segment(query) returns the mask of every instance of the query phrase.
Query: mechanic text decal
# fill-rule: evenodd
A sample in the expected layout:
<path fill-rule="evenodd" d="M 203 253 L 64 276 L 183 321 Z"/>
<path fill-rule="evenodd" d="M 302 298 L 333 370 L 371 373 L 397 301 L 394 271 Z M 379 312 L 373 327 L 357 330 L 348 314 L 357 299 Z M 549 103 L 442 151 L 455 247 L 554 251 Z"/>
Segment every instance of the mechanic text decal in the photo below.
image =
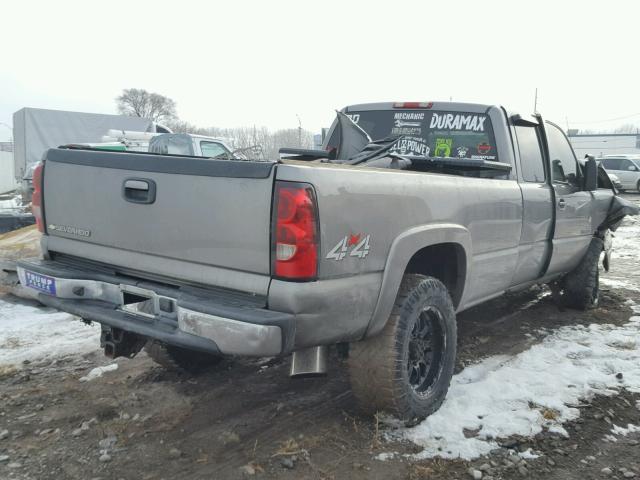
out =
<path fill-rule="evenodd" d="M 329 259 L 337 261 L 341 261 L 347 256 L 363 259 L 369 254 L 370 246 L 370 235 L 356 234 L 350 234 L 341 239 L 331 250 L 326 256 L 326 259 Z"/>

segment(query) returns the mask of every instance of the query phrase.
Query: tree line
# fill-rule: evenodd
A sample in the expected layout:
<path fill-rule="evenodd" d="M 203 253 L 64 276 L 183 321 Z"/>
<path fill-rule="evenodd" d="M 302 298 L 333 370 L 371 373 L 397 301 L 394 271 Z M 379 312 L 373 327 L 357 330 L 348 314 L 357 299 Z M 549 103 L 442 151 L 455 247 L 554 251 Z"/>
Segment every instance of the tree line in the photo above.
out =
<path fill-rule="evenodd" d="M 179 118 L 176 111 L 176 102 L 168 97 L 142 89 L 131 88 L 123 90 L 121 94 L 115 99 L 118 112 L 124 115 L 144 117 L 167 126 L 177 133 L 188 133 L 209 136 L 223 139 L 235 149 L 244 150 L 249 157 L 257 156 L 261 158 L 278 158 L 278 150 L 283 147 L 306 148 L 313 148 L 313 133 L 300 128 L 281 129 L 273 131 L 266 127 L 247 126 L 237 127 L 200 127 Z"/>

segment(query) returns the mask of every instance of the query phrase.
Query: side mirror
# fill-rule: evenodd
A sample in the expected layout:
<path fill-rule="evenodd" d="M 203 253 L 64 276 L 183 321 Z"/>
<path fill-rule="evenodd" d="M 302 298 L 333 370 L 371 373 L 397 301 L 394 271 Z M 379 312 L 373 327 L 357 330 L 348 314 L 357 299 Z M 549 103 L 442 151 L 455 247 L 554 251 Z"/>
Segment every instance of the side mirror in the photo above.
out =
<path fill-rule="evenodd" d="M 637 170 L 635 166 L 629 166 L 628 169 L 630 171 L 635 171 Z"/>
<path fill-rule="evenodd" d="M 587 155 L 587 159 L 584 165 L 584 191 L 593 191 L 597 190 L 598 175 L 596 159 L 593 156 Z"/>

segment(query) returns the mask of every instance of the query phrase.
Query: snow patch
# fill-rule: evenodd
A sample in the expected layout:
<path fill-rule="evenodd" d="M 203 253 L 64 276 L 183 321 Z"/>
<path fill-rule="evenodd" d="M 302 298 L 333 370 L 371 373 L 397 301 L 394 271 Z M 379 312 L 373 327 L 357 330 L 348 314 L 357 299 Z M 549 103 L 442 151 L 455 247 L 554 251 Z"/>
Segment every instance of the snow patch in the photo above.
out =
<path fill-rule="evenodd" d="M 91 381 L 102 376 L 105 372 L 114 371 L 118 369 L 118 363 L 114 363 L 108 365 L 94 368 L 85 376 L 82 377 L 78 380 L 81 382 L 86 382 Z"/>
<path fill-rule="evenodd" d="M 19 365 L 26 360 L 30 361 L 56 358 L 71 354 L 84 354 L 97 350 L 99 346 L 100 327 L 96 324 L 89 326 L 80 321 L 78 317 L 52 309 L 12 303 L 0 299 L 0 365 Z"/>
<path fill-rule="evenodd" d="M 640 427 L 637 426 L 632 424 L 628 424 L 626 428 L 622 427 L 620 427 L 614 424 L 612 429 L 611 432 L 615 435 L 627 436 L 629 433 L 633 433 L 640 432 Z"/>
<path fill-rule="evenodd" d="M 637 285 L 623 280 L 607 277 L 603 274 L 600 278 L 600 282 L 604 285 L 610 287 L 617 288 L 621 288 L 634 291 L 638 291 L 640 290 Z"/>
<path fill-rule="evenodd" d="M 391 460 L 396 457 L 397 453 L 398 452 L 384 452 L 379 454 L 374 457 L 377 460 L 382 461 L 386 461 Z"/>
<path fill-rule="evenodd" d="M 640 346 L 636 340 L 640 334 L 640 317 L 634 315 L 626 325 L 618 327 L 612 325 L 568 326 L 551 333 L 544 341 L 513 357 L 498 356 L 489 358 L 465 369 L 454 377 L 446 400 L 438 411 L 414 428 L 399 428 L 387 433 L 391 437 L 407 439 L 425 448 L 415 458 L 428 458 L 435 457 L 472 459 L 487 454 L 499 445 L 496 439 L 515 435 L 532 436 L 545 429 L 568 436 L 561 424 L 580 417 L 580 410 L 574 407 L 583 399 L 589 399 L 596 395 L 615 395 L 621 387 L 633 392 L 640 392 Z M 478 430 L 478 436 L 467 438 L 464 434 L 465 430 Z M 615 378 L 618 373 L 624 374 L 621 379 Z"/>
<path fill-rule="evenodd" d="M 540 455 L 533 453 L 532 449 L 528 447 L 528 449 L 518 454 L 520 457 L 526 460 L 531 459 L 536 459 L 540 457 Z"/>

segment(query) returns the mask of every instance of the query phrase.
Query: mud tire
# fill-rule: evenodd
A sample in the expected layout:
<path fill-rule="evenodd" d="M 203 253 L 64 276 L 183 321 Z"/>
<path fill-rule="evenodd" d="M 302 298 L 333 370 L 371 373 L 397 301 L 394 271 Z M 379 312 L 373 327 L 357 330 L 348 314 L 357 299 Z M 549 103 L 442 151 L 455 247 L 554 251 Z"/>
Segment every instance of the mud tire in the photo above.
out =
<path fill-rule="evenodd" d="M 599 295 L 599 263 L 600 255 L 603 250 L 604 245 L 602 240 L 598 238 L 593 238 L 586 253 L 581 262 L 573 271 L 566 275 L 562 281 L 563 292 L 562 299 L 563 304 L 568 307 L 583 310 L 594 308 L 598 307 Z"/>
<path fill-rule="evenodd" d="M 222 361 L 222 357 L 215 355 L 186 349 L 170 345 L 155 341 L 148 341 L 144 348 L 145 351 L 153 361 L 169 370 L 178 371 L 185 371 L 189 373 L 200 373 L 218 364 Z"/>
<path fill-rule="evenodd" d="M 449 387 L 455 365 L 457 334 L 455 311 L 449 293 L 443 283 L 432 277 L 408 273 L 403 279 L 392 312 L 384 328 L 379 334 L 351 345 L 348 361 L 352 390 L 362 410 L 368 414 L 384 411 L 395 416 L 408 425 L 413 425 L 436 411 L 444 400 Z M 432 357 L 426 352 L 423 357 L 432 359 L 427 368 L 415 368 L 415 358 L 421 355 L 415 351 L 422 351 L 424 343 L 433 344 Z M 420 379 L 426 369 L 424 384 L 415 379 Z M 420 326 L 426 323 L 431 323 L 430 330 Z M 415 348 L 417 342 L 421 347 Z"/>

